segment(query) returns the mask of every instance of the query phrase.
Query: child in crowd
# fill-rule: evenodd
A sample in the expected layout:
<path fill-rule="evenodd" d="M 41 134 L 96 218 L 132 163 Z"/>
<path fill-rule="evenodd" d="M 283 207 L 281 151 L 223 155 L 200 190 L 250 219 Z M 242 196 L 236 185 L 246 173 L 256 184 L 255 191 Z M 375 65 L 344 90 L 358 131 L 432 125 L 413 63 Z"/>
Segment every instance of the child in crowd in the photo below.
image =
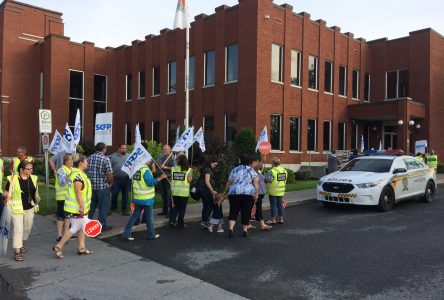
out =
<path fill-rule="evenodd" d="M 223 225 L 224 223 L 222 205 L 223 201 L 227 198 L 227 194 L 221 194 L 217 193 L 214 197 L 213 206 L 213 213 L 209 223 L 208 230 L 208 231 L 212 233 L 213 231 L 213 227 L 214 225 L 218 225 L 217 229 L 217 233 L 222 233 L 224 232 Z"/>

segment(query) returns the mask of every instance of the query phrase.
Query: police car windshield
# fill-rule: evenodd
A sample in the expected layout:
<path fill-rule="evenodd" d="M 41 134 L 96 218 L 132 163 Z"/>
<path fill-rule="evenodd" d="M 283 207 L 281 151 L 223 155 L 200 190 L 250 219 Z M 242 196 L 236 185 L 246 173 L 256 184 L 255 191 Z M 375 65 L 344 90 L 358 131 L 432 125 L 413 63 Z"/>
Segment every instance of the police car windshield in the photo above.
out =
<path fill-rule="evenodd" d="M 340 171 L 361 171 L 365 172 L 384 173 L 389 172 L 393 161 L 392 159 L 354 159 L 342 168 Z"/>

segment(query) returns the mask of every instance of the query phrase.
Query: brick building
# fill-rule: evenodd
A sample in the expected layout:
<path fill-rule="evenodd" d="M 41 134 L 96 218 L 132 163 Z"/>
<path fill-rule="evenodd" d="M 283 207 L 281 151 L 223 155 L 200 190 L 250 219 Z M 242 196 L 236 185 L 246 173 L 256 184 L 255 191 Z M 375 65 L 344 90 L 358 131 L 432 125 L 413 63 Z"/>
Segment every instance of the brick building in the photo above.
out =
<path fill-rule="evenodd" d="M 190 30 L 190 123 L 197 127 L 203 125 L 206 131 L 213 131 L 221 140 L 231 141 L 236 131 L 249 126 L 258 136 L 264 125 L 268 127 L 273 150 L 287 164 L 298 165 L 325 161 L 325 154 L 332 149 L 351 149 L 359 147 L 361 136 L 365 139 L 365 148 L 392 147 L 413 151 L 415 140 L 426 139 L 439 155 L 444 155 L 444 137 L 439 133 L 444 107 L 441 97 L 444 92 L 444 37 L 430 28 L 412 32 L 408 36 L 394 40 L 383 39 L 372 41 L 354 38 L 353 33 L 341 33 L 339 26 L 327 27 L 324 20 L 311 21 L 309 13 L 295 13 L 289 4 L 277 5 L 270 0 L 239 0 L 239 4 L 233 7 L 219 6 L 211 16 L 202 14 L 195 17 Z M 75 43 L 64 35 L 64 26 L 61 13 L 9 0 L 5 0 L 0 7 L 1 131 L 1 146 L 5 155 L 13 155 L 18 144 L 25 144 L 33 154 L 39 152 L 38 108 L 52 109 L 53 127 L 62 130 L 66 120 L 72 127 L 77 107 L 82 111 L 83 142 L 93 142 L 94 115 L 100 112 L 113 112 L 113 141 L 134 143 L 132 128 L 139 122 L 143 138 L 173 143 L 177 126 L 184 122 L 184 102 L 185 31 L 165 29 L 158 35 L 147 35 L 143 41 L 136 40 L 129 46 L 98 48 L 91 42 Z"/>

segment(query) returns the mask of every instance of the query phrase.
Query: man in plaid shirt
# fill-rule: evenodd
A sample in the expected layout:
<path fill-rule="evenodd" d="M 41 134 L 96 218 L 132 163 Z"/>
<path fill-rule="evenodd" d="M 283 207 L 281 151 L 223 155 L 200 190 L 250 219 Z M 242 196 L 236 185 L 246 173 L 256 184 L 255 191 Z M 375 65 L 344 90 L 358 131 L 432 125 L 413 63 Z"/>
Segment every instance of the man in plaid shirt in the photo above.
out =
<path fill-rule="evenodd" d="M 101 142 L 96 145 L 96 152 L 92 155 L 88 157 L 87 175 L 91 181 L 92 187 L 92 196 L 90 210 L 88 218 L 92 219 L 97 208 L 99 209 L 98 218 L 99 222 L 102 224 L 103 230 L 109 230 L 112 226 L 107 226 L 106 219 L 109 210 L 110 194 L 110 188 L 113 182 L 113 177 L 111 163 L 109 159 L 105 154 L 107 150 L 106 145 Z"/>

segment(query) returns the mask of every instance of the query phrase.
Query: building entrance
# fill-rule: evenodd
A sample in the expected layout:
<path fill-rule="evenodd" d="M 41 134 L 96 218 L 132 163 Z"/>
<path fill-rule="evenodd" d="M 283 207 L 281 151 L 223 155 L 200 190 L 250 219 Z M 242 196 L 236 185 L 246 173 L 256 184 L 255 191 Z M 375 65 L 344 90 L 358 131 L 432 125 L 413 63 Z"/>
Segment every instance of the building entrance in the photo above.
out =
<path fill-rule="evenodd" d="M 397 149 L 398 147 L 398 139 L 397 128 L 394 126 L 384 126 L 384 141 L 383 148 L 387 150 L 388 149 Z"/>

